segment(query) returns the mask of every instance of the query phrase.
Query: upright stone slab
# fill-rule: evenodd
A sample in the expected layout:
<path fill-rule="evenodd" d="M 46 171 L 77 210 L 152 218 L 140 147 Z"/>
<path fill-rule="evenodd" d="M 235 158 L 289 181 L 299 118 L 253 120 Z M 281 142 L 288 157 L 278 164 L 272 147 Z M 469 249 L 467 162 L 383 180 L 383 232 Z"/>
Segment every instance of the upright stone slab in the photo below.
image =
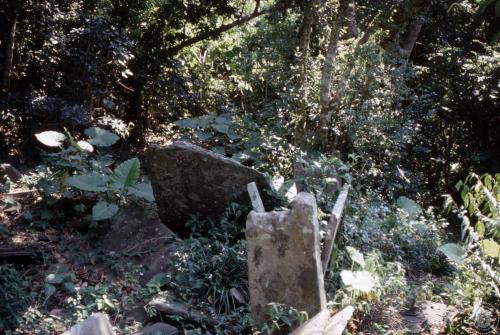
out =
<path fill-rule="evenodd" d="M 185 225 L 191 215 L 199 215 L 217 220 L 221 215 L 234 196 L 242 196 L 248 198 L 246 191 L 248 183 L 255 182 L 261 192 L 264 203 L 269 209 L 274 201 L 268 194 L 272 189 L 265 175 L 226 157 L 185 142 L 176 142 L 167 146 L 154 145 L 150 146 L 146 154 L 148 170 L 156 200 L 159 215 L 165 225 L 181 236 L 187 236 L 189 232 Z"/>
<path fill-rule="evenodd" d="M 267 318 L 266 314 L 267 304 L 273 302 L 285 304 L 306 312 L 312 317 L 326 307 L 326 301 L 320 252 L 319 229 L 317 218 L 317 206 L 313 195 L 306 193 L 299 193 L 293 203 L 291 210 L 279 212 L 275 211 L 262 213 L 251 211 L 247 218 L 246 229 L 250 298 L 252 315 L 258 326 L 262 326 Z"/>

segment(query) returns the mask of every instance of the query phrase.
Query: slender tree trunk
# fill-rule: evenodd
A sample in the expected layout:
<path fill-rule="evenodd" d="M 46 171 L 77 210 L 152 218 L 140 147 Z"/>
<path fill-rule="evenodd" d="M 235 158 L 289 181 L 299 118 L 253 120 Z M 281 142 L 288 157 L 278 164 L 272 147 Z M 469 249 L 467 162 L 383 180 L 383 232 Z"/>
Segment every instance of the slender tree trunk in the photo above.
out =
<path fill-rule="evenodd" d="M 7 42 L 5 48 L 5 56 L 2 73 L 1 80 L 1 89 L 5 91 L 10 91 L 10 79 L 15 46 L 15 35 L 16 31 L 17 19 L 15 15 L 11 18 L 10 27 L 10 31 L 8 35 Z"/>
<path fill-rule="evenodd" d="M 327 143 L 331 117 L 330 106 L 331 100 L 332 73 L 337 54 L 341 30 L 345 21 L 345 17 L 346 11 L 349 5 L 347 0 L 341 0 L 339 6 L 338 12 L 332 27 L 327 50 L 325 57 L 320 86 L 320 110 L 318 130 L 316 138 L 316 147 L 326 147 Z"/>
<path fill-rule="evenodd" d="M 411 55 L 417 40 L 420 32 L 425 20 L 423 16 L 419 16 L 409 24 L 408 30 L 404 39 L 400 44 L 400 52 L 407 62 Z"/>
<path fill-rule="evenodd" d="M 357 24 L 356 13 L 356 8 L 355 1 L 351 0 L 347 9 L 346 17 L 348 30 L 347 35 L 348 38 L 355 38 L 359 36 L 360 32 Z"/>
<path fill-rule="evenodd" d="M 307 2 L 304 8 L 303 20 L 300 28 L 299 35 L 299 50 L 300 70 L 300 74 L 299 83 L 302 84 L 307 81 L 307 59 L 309 55 L 309 49 L 310 41 L 317 2 L 317 0 L 311 0 Z"/>
<path fill-rule="evenodd" d="M 296 146 L 302 146 L 304 143 L 305 134 L 307 125 L 307 117 L 308 111 L 306 106 L 309 93 L 308 86 L 308 80 L 307 80 L 310 43 L 311 36 L 314 18 L 316 13 L 316 7 L 319 0 L 309 0 L 305 5 L 302 23 L 299 32 L 298 63 L 299 61 L 300 71 L 297 85 L 301 98 L 301 103 L 296 113 L 295 132 L 294 137 Z"/>

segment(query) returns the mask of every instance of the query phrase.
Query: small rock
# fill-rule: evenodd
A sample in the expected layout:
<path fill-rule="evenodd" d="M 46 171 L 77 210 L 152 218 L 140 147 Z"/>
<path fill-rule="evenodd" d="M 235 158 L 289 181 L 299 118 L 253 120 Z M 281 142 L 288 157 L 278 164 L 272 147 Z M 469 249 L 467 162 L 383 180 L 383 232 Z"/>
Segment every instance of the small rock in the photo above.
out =
<path fill-rule="evenodd" d="M 216 322 L 207 314 L 200 311 L 194 309 L 190 306 L 181 302 L 175 300 L 169 296 L 157 296 L 148 304 L 158 311 L 164 313 L 168 315 L 180 316 L 183 318 L 199 324 L 208 323 L 214 324 Z"/>
<path fill-rule="evenodd" d="M 0 179 L 3 179 L 5 176 L 9 178 L 14 183 L 18 181 L 22 178 L 23 175 L 15 168 L 12 165 L 8 164 L 0 164 Z"/>
<path fill-rule="evenodd" d="M 97 313 L 92 315 L 83 322 L 72 327 L 67 331 L 62 334 L 64 335 L 115 335 L 107 315 L 102 313 Z"/>
<path fill-rule="evenodd" d="M 160 322 L 159 322 L 152 325 L 150 325 L 144 328 L 142 332 L 143 335 L 176 335 L 180 334 L 180 331 L 176 328 L 168 324 Z"/>

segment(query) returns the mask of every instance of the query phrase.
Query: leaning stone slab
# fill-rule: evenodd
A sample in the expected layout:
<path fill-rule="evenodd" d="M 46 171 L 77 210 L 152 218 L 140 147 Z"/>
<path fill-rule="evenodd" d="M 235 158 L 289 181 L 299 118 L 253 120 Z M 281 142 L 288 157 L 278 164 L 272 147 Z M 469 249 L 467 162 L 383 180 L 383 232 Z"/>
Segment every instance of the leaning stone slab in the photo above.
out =
<path fill-rule="evenodd" d="M 97 313 L 92 315 L 83 322 L 72 327 L 67 331 L 62 334 L 64 335 L 115 335 L 107 315 L 102 313 Z"/>
<path fill-rule="evenodd" d="M 246 229 L 250 298 L 252 315 L 258 327 L 263 325 L 267 319 L 266 311 L 269 303 L 273 302 L 289 305 L 301 311 L 306 311 L 311 317 L 326 307 L 323 274 L 320 255 L 319 228 L 317 218 L 317 206 L 313 195 L 306 193 L 299 193 L 293 203 L 291 210 L 260 213 L 252 210 L 247 218 Z"/>
<path fill-rule="evenodd" d="M 147 165 L 160 217 L 165 225 L 181 236 L 187 236 L 190 232 L 185 225 L 191 215 L 199 215 L 205 218 L 219 219 L 227 206 L 236 196 L 249 197 L 246 193 L 246 187 L 248 183 L 255 182 L 260 190 L 265 206 L 272 206 L 272 198 L 267 194 L 273 189 L 265 175 L 224 156 L 185 142 L 176 142 L 168 146 L 152 145 L 148 148 L 146 156 Z"/>
<path fill-rule="evenodd" d="M 323 310 L 289 335 L 342 335 L 347 325 L 353 314 L 354 310 L 354 306 L 348 306 L 336 314 L 332 314 L 331 310 L 325 309 Z"/>

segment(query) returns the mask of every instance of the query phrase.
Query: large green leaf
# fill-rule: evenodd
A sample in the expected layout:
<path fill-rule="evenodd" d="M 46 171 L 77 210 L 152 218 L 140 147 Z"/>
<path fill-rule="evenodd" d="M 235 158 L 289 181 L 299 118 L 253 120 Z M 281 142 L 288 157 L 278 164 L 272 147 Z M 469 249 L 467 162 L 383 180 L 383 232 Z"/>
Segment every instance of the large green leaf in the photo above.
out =
<path fill-rule="evenodd" d="M 364 257 L 362 253 L 357 250 L 356 248 L 348 246 L 347 248 L 346 248 L 348 252 L 350 257 L 354 262 L 358 264 L 362 267 L 364 267 L 365 263 Z"/>
<path fill-rule="evenodd" d="M 144 199 L 150 202 L 154 202 L 155 200 L 152 187 L 150 183 L 140 183 L 128 189 L 128 194 L 133 195 Z"/>
<path fill-rule="evenodd" d="M 351 287 L 356 290 L 366 293 L 368 293 L 374 289 L 376 283 L 375 279 L 373 275 L 366 271 L 356 271 L 342 270 L 341 273 L 341 278 L 344 285 Z"/>
<path fill-rule="evenodd" d="M 176 121 L 175 124 L 178 127 L 184 129 L 191 129 L 196 128 L 199 126 L 197 121 L 196 118 L 186 118 L 188 119 L 184 119 Z"/>
<path fill-rule="evenodd" d="M 66 184 L 73 187 L 86 191 L 101 192 L 106 191 L 106 184 L 108 181 L 108 176 L 95 173 L 94 174 L 82 175 L 78 175 L 72 176 L 66 179 Z"/>
<path fill-rule="evenodd" d="M 490 239 L 485 239 L 487 240 L 483 240 L 479 243 L 482 250 L 486 255 L 495 258 L 499 258 L 500 256 L 500 245 L 494 241 Z"/>
<path fill-rule="evenodd" d="M 119 209 L 119 207 L 115 204 L 109 203 L 105 201 L 100 201 L 94 205 L 92 209 L 92 216 L 93 220 L 97 221 L 110 219 L 111 218 L 115 215 L 116 215 Z"/>
<path fill-rule="evenodd" d="M 110 179 L 111 183 L 111 187 L 116 190 L 121 190 L 129 188 L 133 186 L 138 182 L 140 171 L 140 162 L 138 158 L 132 158 L 120 164 L 114 171 Z"/>
<path fill-rule="evenodd" d="M 455 262 L 460 263 L 463 261 L 466 255 L 466 250 L 462 247 L 454 243 L 447 243 L 438 248 L 439 251 L 443 252 L 446 257 Z"/>
<path fill-rule="evenodd" d="M 66 135 L 63 134 L 59 132 L 53 131 L 46 131 L 41 133 L 35 134 L 35 138 L 36 137 L 38 141 L 47 146 L 53 147 L 57 147 L 61 146 L 66 139 Z"/>
<path fill-rule="evenodd" d="M 91 138 L 88 142 L 93 145 L 98 146 L 105 147 L 110 146 L 117 142 L 119 138 L 116 134 L 101 128 L 97 127 L 92 127 L 85 129 L 84 133 Z"/>
<path fill-rule="evenodd" d="M 402 196 L 398 198 L 397 202 L 397 206 L 404 211 L 409 215 L 410 219 L 414 219 L 418 217 L 418 216 L 422 214 L 422 208 L 413 200 L 403 196 Z"/>

